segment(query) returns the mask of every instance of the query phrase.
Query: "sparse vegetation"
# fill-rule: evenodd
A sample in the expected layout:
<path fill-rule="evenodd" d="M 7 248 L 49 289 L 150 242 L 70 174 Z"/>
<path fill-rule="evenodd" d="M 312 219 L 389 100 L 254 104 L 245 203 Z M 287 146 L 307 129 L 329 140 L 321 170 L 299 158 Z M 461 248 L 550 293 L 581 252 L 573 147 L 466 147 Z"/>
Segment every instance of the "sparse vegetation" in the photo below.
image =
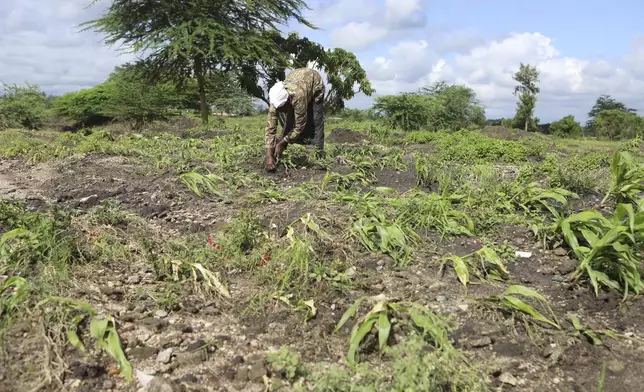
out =
<path fill-rule="evenodd" d="M 571 115 L 544 127 L 534 115 L 539 89 L 539 69 L 522 63 L 514 76 L 518 100 L 515 118 L 488 121 L 472 87 L 439 82 L 412 92 L 378 97 L 368 110 L 346 109 L 343 104 L 360 92 L 370 96 L 375 92 L 356 56 L 342 49 L 327 49 L 295 33 L 284 34 L 275 27 L 293 18 L 309 26 L 302 14 L 305 2 L 285 0 L 232 4 L 225 13 L 212 2 L 142 4 L 123 0 L 112 2 L 105 15 L 84 25 L 148 57 L 116 69 L 101 85 L 49 99 L 37 86 L 6 86 L 0 106 L 0 382 L 20 390 L 135 390 L 154 381 L 168 390 L 211 385 L 227 390 L 360 391 L 484 391 L 511 386 L 516 390 L 592 390 L 601 371 L 601 387 L 632 391 L 641 385 L 642 304 L 638 296 L 643 291 L 644 175 L 641 116 L 608 96 L 600 96 L 584 129 Z M 253 100 L 266 101 L 265 86 L 284 77 L 286 70 L 313 64 L 326 76 L 326 156 L 313 156 L 305 145 L 288 147 L 275 174 L 266 174 L 261 167 L 266 119 Z"/>

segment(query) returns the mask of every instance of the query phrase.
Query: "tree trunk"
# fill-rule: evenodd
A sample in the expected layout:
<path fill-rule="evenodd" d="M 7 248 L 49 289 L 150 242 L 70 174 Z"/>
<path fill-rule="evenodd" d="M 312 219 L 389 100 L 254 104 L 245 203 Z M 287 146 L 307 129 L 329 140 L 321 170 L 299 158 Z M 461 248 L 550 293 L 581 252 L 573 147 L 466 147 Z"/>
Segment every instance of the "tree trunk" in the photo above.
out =
<path fill-rule="evenodd" d="M 526 118 L 525 123 L 524 131 L 527 132 L 528 132 L 528 126 L 529 118 Z"/>
<path fill-rule="evenodd" d="M 197 59 L 195 62 L 195 72 L 197 80 L 199 94 L 202 125 L 207 125 L 209 118 L 209 109 L 206 98 L 205 83 L 205 79 L 203 67 L 201 60 Z"/>

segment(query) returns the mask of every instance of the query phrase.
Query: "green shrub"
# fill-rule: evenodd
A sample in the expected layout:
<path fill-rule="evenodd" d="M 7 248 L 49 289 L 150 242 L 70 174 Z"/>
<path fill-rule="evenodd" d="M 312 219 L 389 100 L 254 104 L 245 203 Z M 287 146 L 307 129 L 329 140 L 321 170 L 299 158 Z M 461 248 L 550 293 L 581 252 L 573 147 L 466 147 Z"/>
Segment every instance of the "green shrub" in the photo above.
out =
<path fill-rule="evenodd" d="M 41 128 L 45 117 L 47 113 L 47 98 L 44 92 L 41 91 L 37 85 L 32 85 L 28 83 L 23 87 L 14 84 L 10 85 L 4 85 L 3 94 L 0 98 L 0 128 L 16 128 L 20 127 L 32 129 L 36 129 Z"/>
<path fill-rule="evenodd" d="M 574 116 L 570 115 L 564 117 L 560 120 L 554 122 L 550 125 L 550 129 L 553 135 L 560 137 L 580 137 L 582 134 L 582 128 L 580 124 L 576 122 Z"/>
<path fill-rule="evenodd" d="M 597 133 L 598 137 L 614 140 L 621 139 L 631 139 L 643 134 L 644 134 L 644 118 L 633 113 L 628 113 L 617 109 L 612 110 L 605 110 L 600 112 L 595 119 L 595 125 L 597 129 Z"/>
<path fill-rule="evenodd" d="M 383 117 L 385 121 L 389 126 L 409 131 L 424 129 L 433 131 L 442 130 L 456 130 L 466 128 L 482 127 L 485 123 L 484 109 L 478 101 L 473 90 L 467 86 L 449 85 L 443 82 L 438 82 L 431 86 L 423 88 L 419 93 L 405 93 L 398 95 L 391 95 L 376 98 L 373 108 L 376 114 Z"/>

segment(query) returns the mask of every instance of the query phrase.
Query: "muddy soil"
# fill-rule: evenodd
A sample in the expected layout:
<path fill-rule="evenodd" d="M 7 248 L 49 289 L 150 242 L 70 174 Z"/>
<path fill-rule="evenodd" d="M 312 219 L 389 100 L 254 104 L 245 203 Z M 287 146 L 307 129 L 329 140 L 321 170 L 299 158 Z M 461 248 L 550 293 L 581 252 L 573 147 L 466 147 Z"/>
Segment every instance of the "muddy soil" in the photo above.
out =
<path fill-rule="evenodd" d="M 253 282 L 241 273 L 225 276 L 233 300 L 183 293 L 167 293 L 149 264 L 105 264 L 99 270 L 81 271 L 71 286 L 69 296 L 91 303 L 103 312 L 115 315 L 128 358 L 136 370 L 166 379 L 160 390 L 192 390 L 215 391 L 264 391 L 263 376 L 271 376 L 265 361 L 267 352 L 288 345 L 308 362 L 343 363 L 348 345 L 348 333 L 331 333 L 346 308 L 359 296 L 380 294 L 421 303 L 455 320 L 458 327 L 451 337 L 455 345 L 473 361 L 491 366 L 490 380 L 503 391 L 596 391 L 602 366 L 606 365 L 605 392 L 640 391 L 644 382 L 644 346 L 635 339 L 644 337 L 644 326 L 641 321 L 644 305 L 638 297 L 622 303 L 617 295 L 601 291 L 598 297 L 586 286 L 569 285 L 567 278 L 577 265 L 563 249 L 543 250 L 526 228 L 506 227 L 495 241 L 506 242 L 531 256 L 508 263 L 512 283 L 536 289 L 547 298 L 563 330 L 530 326 L 482 305 L 477 299 L 502 293 L 506 284 L 473 284 L 464 289 L 449 266 L 440 276 L 438 259 L 451 254 L 463 256 L 483 246 L 481 238 L 431 238 L 422 252 L 426 259 L 403 270 L 395 269 L 391 258 L 361 252 L 352 275 L 358 288 L 347 296 L 333 291 L 319 292 L 314 299 L 319 314 L 306 324 L 301 314 L 290 310 L 277 301 L 270 301 L 261 316 L 243 317 L 243 312 L 250 303 Z M 200 199 L 185 190 L 171 171 L 151 175 L 123 157 L 96 155 L 30 166 L 18 160 L 0 161 L 0 198 L 41 200 L 42 205 L 53 204 L 84 210 L 107 200 L 119 201 L 124 209 L 136 213 L 169 236 L 198 231 L 213 232 L 245 205 L 239 197 L 231 200 Z M 27 365 L 41 363 L 43 342 L 38 323 L 17 323 L 9 333 L 8 342 L 0 370 L 0 391 L 24 391 L 33 388 Z M 128 385 L 112 372 L 114 364 L 104 357 L 97 363 L 67 347 L 59 354 L 68 367 L 61 382 L 66 391 L 138 391 L 138 381 Z M 299 218 L 316 207 L 300 202 L 282 201 L 268 204 L 261 212 L 263 225 L 270 230 L 282 230 L 286 221 Z M 320 182 L 326 172 L 313 168 L 267 174 L 284 190 L 311 180 Z M 378 184 L 404 192 L 417 185 L 414 172 L 377 171 Z M 598 347 L 578 336 L 565 317 L 568 312 L 576 314 L 587 329 L 612 330 L 618 334 L 617 338 L 600 335 L 604 345 Z M 334 131 L 331 136 L 335 142 L 358 142 L 366 139 L 356 132 Z M 181 299 L 176 306 L 159 307 L 158 296 L 179 295 Z M 318 210 L 319 215 L 331 217 L 347 211 Z M 366 360 L 378 360 L 378 353 L 364 355 Z M 275 229 L 276 215 L 283 218 Z M 261 171 L 261 162 L 253 167 Z"/>

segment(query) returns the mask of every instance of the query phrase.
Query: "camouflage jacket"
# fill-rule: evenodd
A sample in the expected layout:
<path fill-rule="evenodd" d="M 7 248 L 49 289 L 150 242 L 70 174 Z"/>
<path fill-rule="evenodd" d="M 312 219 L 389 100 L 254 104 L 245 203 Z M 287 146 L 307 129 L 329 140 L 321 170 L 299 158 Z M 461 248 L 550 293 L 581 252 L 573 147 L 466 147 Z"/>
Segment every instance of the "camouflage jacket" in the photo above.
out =
<path fill-rule="evenodd" d="M 322 102 L 325 94 L 325 87 L 321 75 L 315 70 L 308 68 L 301 68 L 293 71 L 286 77 L 283 83 L 290 96 L 290 100 L 283 106 L 277 109 L 272 105 L 269 106 L 268 117 L 265 132 L 265 148 L 275 147 L 276 132 L 278 121 L 278 113 L 285 112 L 287 116 L 293 119 L 293 130 L 288 134 L 287 141 L 297 139 L 304 129 L 307 123 L 308 109 L 309 104 L 313 102 Z"/>

